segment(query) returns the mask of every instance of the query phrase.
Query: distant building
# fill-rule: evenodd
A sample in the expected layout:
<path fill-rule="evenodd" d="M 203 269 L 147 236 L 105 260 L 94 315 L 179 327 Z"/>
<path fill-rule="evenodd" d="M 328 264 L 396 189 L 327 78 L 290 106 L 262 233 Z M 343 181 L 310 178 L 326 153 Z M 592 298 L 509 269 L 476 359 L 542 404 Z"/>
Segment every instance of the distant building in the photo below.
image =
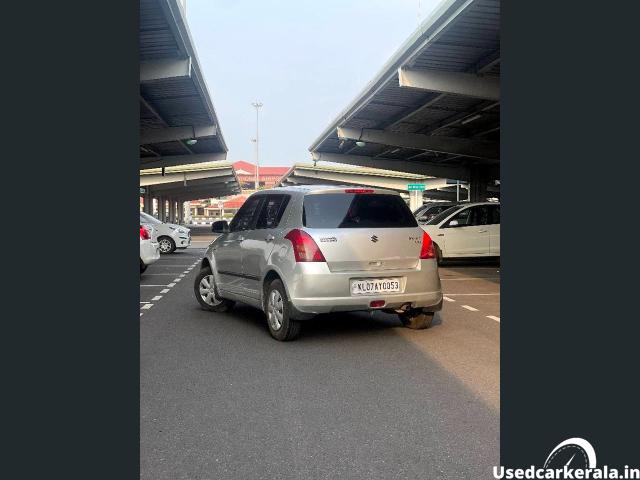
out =
<path fill-rule="evenodd" d="M 232 217 L 243 204 L 248 196 L 248 194 L 241 194 L 222 200 L 213 199 L 190 201 L 189 205 L 192 222 L 210 222 L 219 219 Z"/>
<path fill-rule="evenodd" d="M 228 219 L 233 216 L 244 203 L 247 197 L 254 191 L 256 166 L 252 163 L 244 161 L 238 161 L 233 163 L 241 187 L 245 193 L 222 199 L 208 199 L 196 200 L 189 202 L 190 213 L 190 217 L 193 222 L 198 223 L 202 222 L 209 223 L 215 220 L 223 217 Z M 261 189 L 274 187 L 289 170 L 290 167 L 259 166 L 259 184 Z"/>
<path fill-rule="evenodd" d="M 259 166 L 259 184 L 260 188 L 270 188 L 276 185 L 280 180 L 288 171 L 290 167 Z M 256 166 L 252 163 L 244 161 L 238 161 L 233 163 L 235 169 L 242 189 L 253 190 L 255 186 L 255 178 Z"/>

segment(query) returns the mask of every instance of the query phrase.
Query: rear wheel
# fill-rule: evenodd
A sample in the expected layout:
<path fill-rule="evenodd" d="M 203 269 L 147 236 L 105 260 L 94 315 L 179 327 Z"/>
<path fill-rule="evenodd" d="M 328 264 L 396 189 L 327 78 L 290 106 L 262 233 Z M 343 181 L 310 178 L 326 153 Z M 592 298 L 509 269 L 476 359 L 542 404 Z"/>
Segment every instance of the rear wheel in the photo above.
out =
<path fill-rule="evenodd" d="M 140 274 L 141 274 L 147 269 L 147 265 L 140 259 Z"/>
<path fill-rule="evenodd" d="M 160 252 L 164 254 L 168 254 L 173 253 L 176 249 L 176 245 L 173 239 L 169 237 L 165 236 L 158 238 L 159 248 Z"/>
<path fill-rule="evenodd" d="M 269 285 L 266 290 L 265 309 L 269 331 L 272 337 L 280 341 L 289 341 L 295 339 L 300 333 L 301 327 L 301 323 L 291 318 L 289 308 L 288 300 L 284 286 L 280 279 L 275 279 Z"/>
<path fill-rule="evenodd" d="M 234 303 L 233 301 L 219 297 L 215 284 L 215 280 L 210 267 L 204 267 L 198 274 L 194 282 L 194 291 L 196 298 L 203 309 L 216 312 L 224 312 L 233 307 Z"/>
<path fill-rule="evenodd" d="M 425 329 L 430 327 L 432 323 L 433 318 L 435 314 L 432 312 L 425 312 L 419 309 L 411 310 L 407 312 L 399 314 L 399 317 L 403 325 L 408 328 L 415 329 Z"/>

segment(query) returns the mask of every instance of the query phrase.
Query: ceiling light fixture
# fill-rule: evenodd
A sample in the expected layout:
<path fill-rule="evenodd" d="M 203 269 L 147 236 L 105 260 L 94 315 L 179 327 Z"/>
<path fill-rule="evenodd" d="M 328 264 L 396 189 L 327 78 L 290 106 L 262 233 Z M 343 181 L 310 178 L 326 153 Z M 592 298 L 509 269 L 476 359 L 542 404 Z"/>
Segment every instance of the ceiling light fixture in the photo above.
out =
<path fill-rule="evenodd" d="M 191 138 L 186 140 L 185 144 L 186 143 L 189 147 L 190 146 L 194 145 L 199 141 L 196 139 L 195 128 L 192 124 L 192 132 L 193 134 Z"/>

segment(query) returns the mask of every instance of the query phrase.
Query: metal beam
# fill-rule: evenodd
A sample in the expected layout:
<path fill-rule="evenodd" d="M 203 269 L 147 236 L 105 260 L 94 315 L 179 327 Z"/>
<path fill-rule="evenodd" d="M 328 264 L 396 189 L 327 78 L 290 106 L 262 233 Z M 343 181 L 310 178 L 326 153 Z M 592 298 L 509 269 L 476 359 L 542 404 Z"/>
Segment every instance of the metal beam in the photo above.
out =
<path fill-rule="evenodd" d="M 165 142 L 187 140 L 189 139 L 216 136 L 217 132 L 217 127 L 212 123 L 207 125 L 193 126 L 184 126 L 149 129 L 145 130 L 140 133 L 140 145 L 145 145 Z"/>
<path fill-rule="evenodd" d="M 469 73 L 439 71 L 423 69 L 413 69 L 402 67 L 398 69 L 399 86 L 450 94 L 455 94 L 496 101 L 500 100 L 500 79 L 496 77 L 480 76 Z"/>
<path fill-rule="evenodd" d="M 431 199 L 454 201 L 456 200 L 457 196 L 455 191 L 453 192 L 438 190 L 431 190 L 427 191 L 424 191 L 424 197 Z M 467 191 L 461 189 L 461 193 L 460 198 L 465 200 L 467 197 Z"/>
<path fill-rule="evenodd" d="M 167 173 L 164 175 L 160 174 L 151 174 L 139 175 L 139 186 L 155 186 L 157 190 L 162 185 L 166 185 L 166 188 L 172 188 L 170 184 L 175 184 L 178 186 L 186 186 L 194 184 L 202 183 L 206 184 L 211 183 L 221 183 L 235 181 L 232 168 L 230 167 L 224 169 L 206 170 L 187 172 Z"/>
<path fill-rule="evenodd" d="M 140 82 L 143 83 L 163 80 L 173 78 L 189 78 L 191 75 L 191 57 L 179 59 L 164 59 L 145 61 L 140 61 Z"/>
<path fill-rule="evenodd" d="M 495 160 L 499 160 L 499 144 L 492 142 L 464 138 L 426 135 L 410 133 L 394 132 L 372 129 L 360 129 L 337 127 L 338 138 L 346 140 L 359 141 L 421 150 Z"/>
<path fill-rule="evenodd" d="M 369 167 L 438 177 L 468 181 L 470 177 L 470 171 L 468 167 L 462 166 L 447 166 L 426 162 L 411 162 L 403 160 L 390 159 L 386 158 L 354 155 L 345 155 L 337 154 L 312 152 L 313 161 L 323 161 L 353 165 L 357 165 Z"/>
<path fill-rule="evenodd" d="M 202 198 L 220 196 L 225 196 L 230 195 L 237 190 L 239 191 L 239 187 L 235 189 L 232 184 L 227 187 L 222 185 L 220 186 L 216 186 L 192 188 L 187 188 L 167 190 L 151 190 L 154 194 L 166 196 L 166 195 L 170 195 L 176 198 L 182 198 L 194 195 L 198 198 Z M 202 195 L 199 197 L 196 195 Z"/>
<path fill-rule="evenodd" d="M 447 186 L 446 179 L 434 178 L 416 178 L 413 175 L 404 177 L 396 174 L 391 176 L 371 174 L 367 173 L 330 171 L 323 168 L 318 168 L 302 166 L 296 166 L 288 178 L 294 182 L 302 184 L 329 184 L 342 185 L 346 184 L 353 185 L 361 185 L 393 190 L 400 191 L 408 191 L 408 183 L 421 183 L 425 185 L 427 189 L 437 189 Z"/>
<path fill-rule="evenodd" d="M 226 152 L 224 153 L 211 153 L 187 155 L 179 155 L 156 157 L 152 157 L 140 158 L 140 170 L 155 168 L 167 167 L 180 165 L 193 164 L 226 160 Z"/>

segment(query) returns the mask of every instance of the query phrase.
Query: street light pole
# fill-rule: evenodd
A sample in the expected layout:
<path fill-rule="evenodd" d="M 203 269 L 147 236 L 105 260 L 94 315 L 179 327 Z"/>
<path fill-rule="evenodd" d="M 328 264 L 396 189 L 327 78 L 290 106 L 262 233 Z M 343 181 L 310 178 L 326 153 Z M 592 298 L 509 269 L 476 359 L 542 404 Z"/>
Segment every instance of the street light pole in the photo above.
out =
<path fill-rule="evenodd" d="M 255 183 L 255 190 L 257 191 L 259 188 L 259 110 L 263 105 L 261 102 L 257 101 L 256 102 L 252 102 L 252 106 L 256 109 L 256 135 L 255 139 L 256 149 L 256 162 Z"/>

